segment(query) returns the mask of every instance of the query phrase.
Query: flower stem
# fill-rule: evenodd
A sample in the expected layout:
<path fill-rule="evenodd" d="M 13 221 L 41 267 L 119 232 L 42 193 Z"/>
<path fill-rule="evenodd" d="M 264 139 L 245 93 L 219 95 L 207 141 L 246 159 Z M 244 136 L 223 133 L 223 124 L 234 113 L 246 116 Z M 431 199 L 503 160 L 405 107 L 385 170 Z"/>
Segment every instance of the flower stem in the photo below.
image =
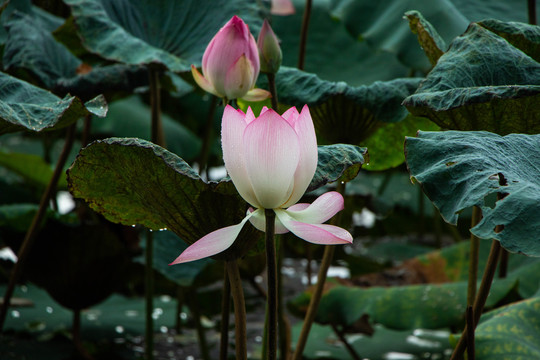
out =
<path fill-rule="evenodd" d="M 310 18 L 312 4 L 312 0 L 306 0 L 305 9 L 304 9 L 302 25 L 300 37 L 300 41 L 298 61 L 298 66 L 297 64 L 298 69 L 303 70 L 305 61 L 305 55 L 307 40 L 307 36 Z"/>
<path fill-rule="evenodd" d="M 67 130 L 64 146 L 58 160 L 50 180 L 41 198 L 38 210 L 34 216 L 30 227 L 27 232 L 17 255 L 17 261 L 11 274 L 6 292 L 4 293 L 3 302 L 0 311 L 0 333 L 2 332 L 7 313 L 15 287 L 22 273 L 28 255 L 32 247 L 40 225 L 46 212 L 51 196 L 54 192 L 55 188 L 73 144 L 75 133 L 76 124 L 74 122 Z"/>
<path fill-rule="evenodd" d="M 467 296 L 467 305 L 472 306 L 474 303 L 476 296 L 478 271 L 479 251 L 479 239 L 471 233 L 470 238 L 470 248 L 469 271 L 468 283 Z M 471 228 L 475 227 L 481 219 L 481 210 L 476 206 L 474 206 L 472 211 Z"/>
<path fill-rule="evenodd" d="M 529 24 L 534 25 L 538 24 L 537 23 L 536 16 L 536 0 L 528 0 L 528 20 Z"/>
<path fill-rule="evenodd" d="M 207 165 L 208 160 L 212 141 L 211 140 L 213 136 L 213 121 L 215 113 L 218 103 L 218 99 L 216 96 L 212 96 L 210 106 L 205 125 L 203 139 L 200 156 L 198 161 L 199 165 L 199 174 L 202 175 Z"/>
<path fill-rule="evenodd" d="M 226 360 L 228 355 L 228 334 L 229 326 L 230 304 L 231 289 L 229 279 L 227 267 L 227 263 L 225 263 L 224 270 L 224 275 L 222 293 L 222 300 L 221 325 L 220 330 L 221 334 L 220 339 L 220 360 Z"/>
<path fill-rule="evenodd" d="M 277 112 L 278 112 L 278 101 L 276 85 L 275 80 L 275 74 L 271 73 L 266 73 L 268 81 L 269 90 L 272 96 L 271 99 L 272 109 Z"/>
<path fill-rule="evenodd" d="M 469 344 L 467 347 L 467 359 L 470 360 L 474 360 L 475 358 L 475 332 L 473 331 L 468 331 L 467 334 L 467 343 Z M 475 327 L 474 322 L 474 314 L 473 307 L 470 305 L 467 306 L 466 319 L 466 323 L 469 328 L 473 328 Z"/>
<path fill-rule="evenodd" d="M 335 250 L 335 246 L 326 246 L 324 252 L 320 268 L 319 269 L 316 287 L 309 304 L 304 320 L 303 326 L 296 345 L 296 348 L 293 355 L 292 360 L 298 360 L 302 359 L 302 355 L 307 342 L 310 330 L 315 318 L 321 298 L 327 276 L 328 269 L 331 265 Z M 338 182 L 336 190 L 344 196 L 346 187 L 345 183 Z M 333 225 L 339 224 L 341 212 L 333 217 L 330 223 Z"/>
<path fill-rule="evenodd" d="M 238 264 L 236 260 L 231 261 L 227 261 L 226 264 L 234 306 L 235 322 L 235 333 L 236 355 L 236 359 L 241 360 L 247 359 L 247 341 L 246 318 L 245 302 L 241 279 Z"/>
<path fill-rule="evenodd" d="M 361 358 L 356 351 L 352 346 L 346 339 L 344 331 L 338 329 L 337 325 L 333 323 L 330 324 L 334 332 L 338 337 L 344 345 L 349 353 L 350 356 L 355 360 L 362 360 L 362 356 Z"/>
<path fill-rule="evenodd" d="M 151 230 L 147 228 L 146 237 L 145 262 L 145 345 L 146 343 L 145 350 L 146 359 L 151 360 L 153 359 L 154 340 L 153 337 L 154 322 L 152 317 L 153 311 L 153 296 L 154 292 L 153 269 L 152 265 L 153 261 L 153 234 Z"/>
<path fill-rule="evenodd" d="M 283 301 L 283 292 L 282 290 L 283 278 L 281 269 L 284 256 L 284 247 L 282 241 L 278 241 L 279 247 L 278 246 L 277 269 L 278 303 L 277 305 L 278 309 L 278 313 L 279 347 L 280 358 L 284 360 L 288 360 L 290 356 L 291 342 L 291 334 L 290 323 L 288 319 L 284 310 Z M 280 237 L 279 240 L 283 240 Z"/>
<path fill-rule="evenodd" d="M 481 283 L 473 308 L 473 316 L 474 324 L 473 328 L 469 330 L 469 326 L 466 326 L 452 355 L 451 360 L 463 359 L 463 354 L 467 346 L 468 331 L 474 331 L 482 313 L 484 306 L 490 291 L 491 286 L 496 270 L 501 248 L 499 241 L 493 240 L 490 252 Z"/>
<path fill-rule="evenodd" d="M 267 282 L 268 292 L 267 301 L 268 329 L 268 346 L 267 348 L 268 360 L 276 360 L 277 352 L 277 284 L 276 261 L 276 255 L 274 238 L 275 228 L 275 212 L 271 209 L 265 209 L 266 230 L 265 234 L 267 265 Z"/>
<path fill-rule="evenodd" d="M 506 249 L 502 248 L 501 251 L 498 277 L 502 279 L 502 278 L 506 278 L 508 269 L 509 253 Z"/>

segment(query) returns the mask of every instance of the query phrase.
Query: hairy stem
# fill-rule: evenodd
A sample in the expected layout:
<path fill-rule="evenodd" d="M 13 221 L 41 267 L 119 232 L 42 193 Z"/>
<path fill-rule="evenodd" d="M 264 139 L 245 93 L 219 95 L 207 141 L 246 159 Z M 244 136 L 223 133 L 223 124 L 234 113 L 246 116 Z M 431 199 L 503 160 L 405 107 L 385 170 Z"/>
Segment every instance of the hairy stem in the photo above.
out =
<path fill-rule="evenodd" d="M 276 85 L 275 80 L 275 74 L 271 73 L 266 73 L 268 81 L 269 90 L 272 96 L 271 99 L 272 109 L 278 112 L 278 101 Z"/>
<path fill-rule="evenodd" d="M 268 293 L 267 300 L 268 330 L 268 346 L 267 348 L 268 360 L 276 360 L 277 352 L 277 284 L 276 261 L 276 255 L 274 238 L 275 228 L 275 212 L 271 209 L 265 209 L 266 230 L 265 234 L 267 269 L 267 281 Z"/>
<path fill-rule="evenodd" d="M 463 359 L 463 354 L 467 346 L 468 331 L 473 331 L 478 323 L 488 296 L 496 270 L 501 248 L 499 241 L 493 240 L 490 252 L 478 293 L 474 303 L 473 309 L 474 327 L 470 329 L 466 326 L 452 355 L 451 360 Z"/>
<path fill-rule="evenodd" d="M 2 332 L 7 313 L 15 287 L 23 271 L 27 257 L 32 247 L 40 225 L 44 217 L 52 194 L 53 194 L 66 161 L 73 144 L 75 133 L 76 124 L 74 122 L 67 130 L 64 146 L 58 160 L 50 180 L 41 198 L 39 207 L 26 234 L 22 244 L 17 255 L 17 261 L 11 274 L 0 311 L 0 332 Z"/>
<path fill-rule="evenodd" d="M 297 64 L 298 69 L 303 70 L 305 61 L 305 54 L 307 42 L 307 37 L 311 12 L 312 4 L 312 0 L 306 0 L 305 8 L 304 10 L 301 30 L 300 39 L 299 53 L 298 60 L 298 66 Z"/>
<path fill-rule="evenodd" d="M 472 306 L 474 303 L 476 297 L 477 283 L 478 272 L 479 250 L 479 239 L 471 233 L 470 238 L 470 247 L 469 270 L 468 284 L 467 295 L 467 305 Z M 476 206 L 474 206 L 472 211 L 471 228 L 475 227 L 481 219 L 481 210 Z"/>
<path fill-rule="evenodd" d="M 324 252 L 318 275 L 317 284 L 314 292 L 312 296 L 305 316 L 303 325 L 296 346 L 292 359 L 294 360 L 298 360 L 302 359 L 302 355 L 307 342 L 310 330 L 315 318 L 321 298 L 327 276 L 328 269 L 331 265 L 335 250 L 335 246 L 326 246 Z M 336 191 L 343 195 L 345 194 L 345 183 L 338 183 Z M 331 223 L 333 225 L 338 225 L 340 220 L 340 213 L 332 218 Z"/>
<path fill-rule="evenodd" d="M 237 261 L 227 261 L 226 264 L 234 306 L 235 322 L 235 333 L 236 355 L 236 359 L 243 360 L 247 359 L 247 342 L 246 319 L 245 301 L 240 274 Z"/>

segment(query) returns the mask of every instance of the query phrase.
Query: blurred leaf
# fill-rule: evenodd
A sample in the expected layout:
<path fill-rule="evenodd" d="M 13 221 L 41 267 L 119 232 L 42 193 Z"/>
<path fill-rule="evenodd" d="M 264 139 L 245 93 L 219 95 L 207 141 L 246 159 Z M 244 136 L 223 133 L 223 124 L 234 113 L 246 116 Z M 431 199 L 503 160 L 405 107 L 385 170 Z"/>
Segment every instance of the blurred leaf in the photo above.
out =
<path fill-rule="evenodd" d="M 353 87 L 344 82 L 334 82 L 322 80 L 316 75 L 304 72 L 293 68 L 281 67 L 276 76 L 276 84 L 280 103 L 296 106 L 299 110 L 306 104 L 308 105 L 319 137 L 330 143 L 341 143 L 358 144 L 369 136 L 384 123 L 390 123 L 402 121 L 407 115 L 407 110 L 400 104 L 404 99 L 416 90 L 422 79 L 416 78 L 398 79 L 382 82 L 378 81 L 368 86 Z M 260 80 L 262 88 L 266 86 L 264 78 Z"/>
<path fill-rule="evenodd" d="M 449 334 L 446 330 L 433 331 L 422 329 L 417 329 L 413 331 L 398 331 L 385 328 L 380 325 L 374 325 L 375 333 L 369 337 L 352 334 L 346 334 L 347 340 L 362 358 L 373 360 L 388 360 L 390 356 L 396 356 L 396 359 L 420 359 L 429 354 L 434 358 L 445 353 L 445 351 L 451 348 L 447 338 Z M 302 356 L 308 359 L 330 359 L 353 360 L 350 354 L 344 347 L 330 326 L 322 326 L 315 323 L 311 329 L 306 346 Z M 293 341 L 298 338 L 302 325 L 302 321 L 292 327 Z"/>
<path fill-rule="evenodd" d="M 33 154 L 11 153 L 0 150 L 0 165 L 16 173 L 29 182 L 38 185 L 43 189 L 47 187 L 52 176 L 53 170 L 50 164 L 47 164 L 42 157 Z M 57 188 L 62 189 L 67 189 L 67 184 L 65 173 L 62 173 L 58 182 Z"/>
<path fill-rule="evenodd" d="M 109 106 L 109 111 L 107 116 L 104 120 L 93 122 L 92 131 L 104 137 L 135 137 L 150 140 L 150 127 L 151 111 L 149 106 L 141 101 L 140 96 L 134 96 L 127 98 L 112 102 Z M 172 152 L 186 160 L 193 160 L 200 154 L 201 141 L 198 137 L 183 125 L 166 114 L 162 114 L 162 120 L 168 148 Z"/>
<path fill-rule="evenodd" d="M 71 8 L 73 17 L 84 47 L 106 59 L 127 64 L 138 65 L 160 64 L 175 72 L 189 71 L 191 64 L 200 65 L 203 53 L 210 40 L 225 23 L 234 15 L 238 15 L 251 26 L 251 31 L 258 30 L 262 24 L 258 5 L 246 0 L 188 0 L 180 2 L 173 0 L 148 0 L 133 2 L 126 0 L 109 1 L 87 0 L 65 0 Z"/>
<path fill-rule="evenodd" d="M 414 95 L 405 99 L 404 104 L 413 115 L 427 117 L 443 128 L 458 130 L 486 130 L 502 135 L 510 133 L 540 133 L 540 64 L 502 38 L 477 24 L 471 24 L 466 33 L 455 39 Z"/>
<path fill-rule="evenodd" d="M 417 40 L 403 19 L 403 14 L 411 10 L 419 11 L 429 23 L 434 24 L 442 39 L 448 43 L 455 37 L 463 32 L 471 22 L 478 21 L 488 18 L 495 18 L 506 21 L 516 21 L 527 22 L 527 1 L 510 2 L 506 0 L 481 0 L 477 1 L 459 0 L 411 0 L 407 1 L 397 0 L 390 0 L 382 2 L 375 2 L 367 0 L 332 0 L 330 6 L 333 18 L 340 20 L 345 26 L 354 39 L 358 39 L 368 44 L 374 51 L 390 53 L 406 67 L 428 73 L 430 65 L 418 44 Z"/>
<path fill-rule="evenodd" d="M 515 303 L 488 313 L 482 316 L 481 321 L 475 332 L 475 341 L 476 359 L 481 360 L 500 360 L 512 358 L 527 358 L 531 359 L 540 357 L 540 346 L 537 340 L 540 336 L 540 297 L 534 298 Z"/>
<path fill-rule="evenodd" d="M 364 141 L 362 143 L 376 156 L 371 156 L 368 164 L 365 169 L 371 171 L 381 171 L 401 165 L 406 160 L 403 151 L 403 143 L 406 136 L 414 136 L 418 130 L 431 131 L 437 131 L 439 127 L 427 119 L 410 115 L 400 122 L 386 124 L 376 130 L 376 132 Z"/>
<path fill-rule="evenodd" d="M 94 210 L 103 215 L 110 221 L 126 225 L 140 224 L 154 230 L 167 228 L 172 231 L 190 245 L 205 235 L 217 229 L 237 224 L 246 216 L 247 204 L 238 194 L 232 182 L 228 181 L 205 183 L 187 163 L 176 155 L 154 144 L 140 139 L 120 138 L 111 138 L 95 142 L 82 150 L 76 160 L 68 171 L 68 182 L 70 190 L 75 197 L 84 199 Z M 245 226 L 232 247 L 216 257 L 222 259 L 234 259 L 254 244 L 261 233 L 251 226 Z M 177 253 L 172 252 L 171 261 Z"/>
<path fill-rule="evenodd" d="M 169 231 L 154 232 L 154 259 L 153 263 L 154 269 L 163 275 L 168 279 L 180 286 L 187 287 L 192 286 L 198 275 L 210 264 L 214 262 L 211 258 L 207 258 L 184 264 L 180 266 L 169 266 L 172 260 L 184 250 L 187 248 L 186 243 L 179 238 L 173 233 Z"/>
<path fill-rule="evenodd" d="M 435 65 L 446 49 L 447 45 L 437 32 L 435 28 L 424 18 L 420 12 L 413 10 L 405 13 L 405 17 L 408 19 L 410 28 L 413 33 L 417 35 L 421 47 L 430 61 L 431 65 Z"/>
<path fill-rule="evenodd" d="M 34 204 L 11 204 L 7 205 L 0 205 L 0 229 L 8 229 L 17 232 L 26 232 L 30 226 L 35 215 L 38 209 L 38 205 Z"/>
<path fill-rule="evenodd" d="M 477 24 L 505 39 L 511 44 L 538 62 L 540 59 L 540 27 L 535 25 L 530 25 L 525 23 L 511 22 L 505 22 L 494 19 L 485 19 Z"/>
<path fill-rule="evenodd" d="M 410 10 L 415 10 L 421 13 L 426 21 L 437 26 L 437 30 L 443 40 L 448 41 L 464 31 L 470 21 L 449 0 L 434 1 L 428 0 L 412 0 L 408 1 L 394 0 L 382 2 L 376 2 L 365 0 L 333 0 L 331 6 L 332 16 L 342 22 L 352 37 L 366 43 L 373 51 L 386 52 L 391 54 L 402 64 L 408 68 L 425 73 L 429 71 L 431 65 L 419 45 L 416 36 L 412 34 L 407 22 L 403 19 L 403 15 Z"/>
<path fill-rule="evenodd" d="M 99 116 L 103 116 L 107 108 L 104 99 L 100 97 L 90 101 L 87 109 L 78 98 L 69 96 L 61 99 L 53 94 L 10 76 L 4 73 L 0 73 L 0 81 L 2 85 L 0 91 L 0 134 L 17 131 L 26 130 L 37 131 L 59 129 L 69 125 L 81 117 L 93 113 Z"/>
<path fill-rule="evenodd" d="M 386 51 L 375 51 L 364 42 L 357 41 L 355 37 L 351 37 L 339 22 L 336 22 L 331 13 L 331 0 L 314 0 L 312 4 L 307 40 L 305 58 L 305 71 L 316 74 L 321 78 L 330 81 L 344 81 L 353 86 L 372 83 L 376 81 L 384 81 L 409 76 L 410 70 L 408 66 L 404 66 L 393 54 Z M 305 0 L 294 0 L 296 12 L 293 16 L 272 16 L 271 20 L 273 29 L 280 40 L 283 54 L 283 65 L 289 67 L 296 67 L 298 63 L 298 55 L 300 31 L 305 4 Z M 403 16 L 403 11 L 399 16 Z"/>
<path fill-rule="evenodd" d="M 369 159 L 367 149 L 356 146 L 344 144 L 335 144 L 335 145 L 318 146 L 318 161 L 316 171 L 307 191 L 312 191 L 329 183 L 337 181 L 342 181 L 347 182 L 355 178 L 366 159 Z"/>
<path fill-rule="evenodd" d="M 345 326 L 352 325 L 365 314 L 369 315 L 370 322 L 380 324 L 386 327 L 399 330 L 423 328 L 434 329 L 457 326 L 463 323 L 466 306 L 467 282 L 456 282 L 458 283 L 428 284 L 386 287 L 356 287 L 336 286 L 324 294 L 321 300 L 315 321 L 324 324 L 333 324 Z M 504 279 L 494 281 L 487 303 L 488 307 L 492 306 L 505 297 L 516 285 L 516 281 L 512 279 Z M 297 311 L 305 311 L 311 295 L 304 293 L 288 304 Z"/>
<path fill-rule="evenodd" d="M 507 250 L 540 257 L 540 244 L 538 240 L 540 232 L 540 182 L 538 165 L 540 161 L 540 135 L 509 134 L 504 137 L 486 132 L 469 132 L 448 131 L 444 132 L 419 132 L 417 138 L 406 138 L 405 147 L 408 168 L 412 178 L 420 183 L 425 193 L 439 210 L 446 221 L 456 225 L 459 213 L 466 208 L 476 205 L 482 209 L 483 220 L 470 231 L 481 239 L 498 239 Z M 504 198 L 492 204 L 488 202 L 487 196 L 495 193 L 501 194 Z M 503 231 L 498 232 L 494 231 L 497 225 L 504 225 Z"/>

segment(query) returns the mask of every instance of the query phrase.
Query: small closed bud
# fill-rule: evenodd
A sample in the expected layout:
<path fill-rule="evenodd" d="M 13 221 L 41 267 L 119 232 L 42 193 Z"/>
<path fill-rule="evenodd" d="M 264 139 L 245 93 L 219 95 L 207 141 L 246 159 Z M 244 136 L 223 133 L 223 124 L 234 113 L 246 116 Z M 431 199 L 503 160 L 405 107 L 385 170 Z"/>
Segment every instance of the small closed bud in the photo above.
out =
<path fill-rule="evenodd" d="M 257 46 L 259 51 L 260 67 L 261 72 L 274 74 L 277 73 L 282 62 L 282 52 L 279 43 L 279 41 L 276 36 L 267 20 L 265 20 L 258 37 Z"/>

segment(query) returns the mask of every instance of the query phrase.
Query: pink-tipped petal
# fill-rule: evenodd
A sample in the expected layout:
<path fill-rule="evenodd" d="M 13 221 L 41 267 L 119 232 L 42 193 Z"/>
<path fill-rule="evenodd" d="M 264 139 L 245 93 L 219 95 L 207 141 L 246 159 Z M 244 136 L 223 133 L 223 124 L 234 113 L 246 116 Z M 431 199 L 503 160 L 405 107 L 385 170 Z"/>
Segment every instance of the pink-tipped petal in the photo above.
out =
<path fill-rule="evenodd" d="M 224 91 L 228 99 L 235 99 L 243 97 L 252 88 L 252 81 L 255 75 L 255 70 L 253 64 L 243 53 L 234 64 L 229 69 L 226 74 L 224 86 Z"/>
<path fill-rule="evenodd" d="M 275 15 L 291 15 L 295 13 L 295 9 L 291 1 L 292 0 L 272 0 L 271 4 L 271 8 L 270 12 Z"/>
<path fill-rule="evenodd" d="M 251 108 L 251 107 L 248 106 L 248 108 L 246 112 L 245 120 L 246 124 L 248 124 L 252 122 L 256 118 Z"/>
<path fill-rule="evenodd" d="M 320 224 L 325 222 L 335 215 L 338 212 L 344 209 L 344 200 L 342 195 L 338 192 L 332 191 L 333 192 L 328 192 L 321 195 L 311 204 L 296 204 L 285 210 L 294 220 L 301 222 L 316 224 Z M 300 207 L 297 205 L 309 205 Z"/>
<path fill-rule="evenodd" d="M 282 117 L 285 119 L 294 127 L 294 123 L 295 123 L 299 115 L 298 111 L 297 111 L 296 107 L 293 106 L 287 110 L 282 114 Z"/>
<path fill-rule="evenodd" d="M 294 130 L 282 117 L 272 110 L 268 110 L 247 126 L 244 132 L 243 143 L 247 172 L 261 208 L 271 209 L 279 207 L 287 201 L 292 193 L 294 182 L 293 178 L 300 158 L 300 149 L 298 137 Z"/>
<path fill-rule="evenodd" d="M 249 203 L 258 209 L 260 205 L 256 197 L 248 175 L 245 160 L 245 151 L 243 143 L 243 135 L 247 125 L 245 120 L 250 114 L 248 109 L 248 116 L 236 110 L 228 104 L 225 108 L 222 120 L 222 143 L 223 157 L 226 169 L 240 195 Z"/>
<path fill-rule="evenodd" d="M 255 210 L 251 208 L 247 212 L 253 214 L 249 220 L 254 227 L 259 230 L 263 232 L 266 230 L 265 225 L 266 223 L 265 218 L 265 214 L 264 210 L 260 209 Z M 275 222 L 275 234 L 284 234 L 290 231 L 282 225 L 280 221 L 276 217 Z"/>
<path fill-rule="evenodd" d="M 212 232 L 203 237 L 191 245 L 179 256 L 171 263 L 168 265 L 173 265 L 197 260 L 215 255 L 226 250 L 233 244 L 244 225 L 251 216 L 249 213 L 239 224 L 219 229 Z"/>
<path fill-rule="evenodd" d="M 307 106 L 306 104 L 294 122 L 294 128 L 296 133 L 298 134 L 300 147 L 300 155 L 299 164 L 294 176 L 294 190 L 290 198 L 283 206 L 285 208 L 299 201 L 305 192 L 311 181 L 315 173 L 317 166 L 318 158 L 317 141 L 314 126 Z M 294 112 L 290 114 L 290 118 L 294 118 Z"/>
<path fill-rule="evenodd" d="M 217 93 L 213 86 L 198 70 L 194 65 L 191 65 L 191 67 L 192 75 L 196 83 L 205 91 L 217 96 L 221 96 L 221 95 Z"/>
<path fill-rule="evenodd" d="M 250 90 L 242 97 L 243 100 L 253 102 L 262 101 L 272 97 L 271 93 L 269 91 L 259 88 L 254 88 Z"/>
<path fill-rule="evenodd" d="M 327 245 L 332 245 L 352 243 L 353 239 L 351 234 L 347 231 L 339 227 L 325 224 L 310 224 L 296 221 L 283 210 L 275 210 L 277 216 L 283 225 L 298 237 L 306 241 L 318 244 Z"/>

